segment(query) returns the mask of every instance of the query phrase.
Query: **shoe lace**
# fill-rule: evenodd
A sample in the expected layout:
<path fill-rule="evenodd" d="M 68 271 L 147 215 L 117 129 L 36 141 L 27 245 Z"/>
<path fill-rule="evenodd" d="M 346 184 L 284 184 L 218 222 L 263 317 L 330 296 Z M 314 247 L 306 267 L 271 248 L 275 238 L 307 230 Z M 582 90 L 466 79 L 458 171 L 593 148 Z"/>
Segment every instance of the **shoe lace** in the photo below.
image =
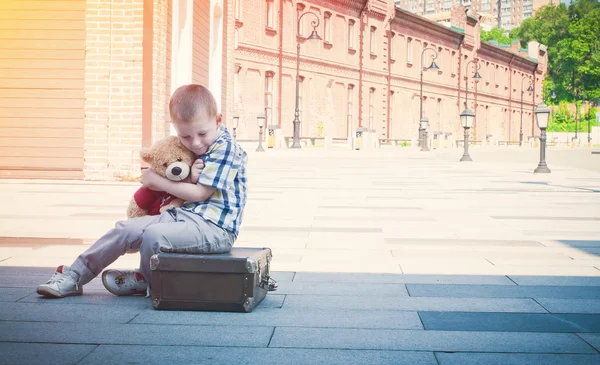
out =
<path fill-rule="evenodd" d="M 73 279 L 67 274 L 63 273 L 55 272 L 48 282 L 46 283 L 49 284 L 58 283 L 58 284 L 62 283 L 69 278 Z M 75 283 L 75 287 L 78 291 L 79 287 L 79 286 L 77 282 Z"/>

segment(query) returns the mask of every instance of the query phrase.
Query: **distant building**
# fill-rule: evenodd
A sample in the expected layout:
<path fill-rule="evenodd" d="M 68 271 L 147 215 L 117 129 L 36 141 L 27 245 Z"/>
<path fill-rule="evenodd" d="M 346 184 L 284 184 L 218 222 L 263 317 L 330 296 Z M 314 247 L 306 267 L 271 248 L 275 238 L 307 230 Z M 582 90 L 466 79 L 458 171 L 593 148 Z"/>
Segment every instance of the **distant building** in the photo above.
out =
<path fill-rule="evenodd" d="M 534 15 L 535 11 L 544 6 L 558 2 L 558 0 L 396 0 L 395 5 L 403 9 L 437 22 L 450 22 L 450 10 L 454 5 L 460 5 L 485 17 L 482 22 L 493 27 L 503 28 L 508 31 L 517 26 L 524 20 Z"/>

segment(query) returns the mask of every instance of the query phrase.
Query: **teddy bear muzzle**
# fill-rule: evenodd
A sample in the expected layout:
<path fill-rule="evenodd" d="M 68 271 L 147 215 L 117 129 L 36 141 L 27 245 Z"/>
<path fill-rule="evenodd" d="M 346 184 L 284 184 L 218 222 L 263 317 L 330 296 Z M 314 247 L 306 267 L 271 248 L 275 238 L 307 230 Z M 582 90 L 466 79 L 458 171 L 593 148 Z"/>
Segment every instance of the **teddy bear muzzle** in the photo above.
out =
<path fill-rule="evenodd" d="M 169 179 L 173 181 L 180 181 L 185 179 L 189 176 L 190 172 L 190 166 L 183 162 L 172 162 L 166 169 L 165 176 Z"/>

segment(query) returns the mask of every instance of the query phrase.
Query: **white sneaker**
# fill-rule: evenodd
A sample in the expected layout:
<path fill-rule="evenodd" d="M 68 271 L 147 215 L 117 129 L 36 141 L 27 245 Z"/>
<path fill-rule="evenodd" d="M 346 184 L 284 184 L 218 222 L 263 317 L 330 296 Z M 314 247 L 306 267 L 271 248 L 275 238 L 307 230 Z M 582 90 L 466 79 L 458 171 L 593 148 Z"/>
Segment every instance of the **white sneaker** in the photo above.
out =
<path fill-rule="evenodd" d="M 141 294 L 145 295 L 148 287 L 141 273 L 135 270 L 119 271 L 121 270 L 107 270 L 102 273 L 102 282 L 105 288 L 114 295 L 120 296 L 137 295 Z"/>
<path fill-rule="evenodd" d="M 57 269 L 49 281 L 37 287 L 37 293 L 44 296 L 60 298 L 71 296 L 82 295 L 82 289 L 78 284 L 78 276 L 75 272 L 71 271 L 69 266 L 60 265 Z"/>

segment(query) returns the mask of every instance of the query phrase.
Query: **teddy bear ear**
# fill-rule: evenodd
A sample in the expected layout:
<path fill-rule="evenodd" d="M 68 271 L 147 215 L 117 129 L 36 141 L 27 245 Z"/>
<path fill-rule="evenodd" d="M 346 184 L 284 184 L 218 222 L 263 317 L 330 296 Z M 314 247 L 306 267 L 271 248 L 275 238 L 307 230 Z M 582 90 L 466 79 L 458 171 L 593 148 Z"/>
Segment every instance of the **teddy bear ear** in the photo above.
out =
<path fill-rule="evenodd" d="M 151 163 L 152 161 L 152 155 L 150 151 L 150 149 L 145 148 L 140 150 L 140 156 L 144 162 Z"/>

